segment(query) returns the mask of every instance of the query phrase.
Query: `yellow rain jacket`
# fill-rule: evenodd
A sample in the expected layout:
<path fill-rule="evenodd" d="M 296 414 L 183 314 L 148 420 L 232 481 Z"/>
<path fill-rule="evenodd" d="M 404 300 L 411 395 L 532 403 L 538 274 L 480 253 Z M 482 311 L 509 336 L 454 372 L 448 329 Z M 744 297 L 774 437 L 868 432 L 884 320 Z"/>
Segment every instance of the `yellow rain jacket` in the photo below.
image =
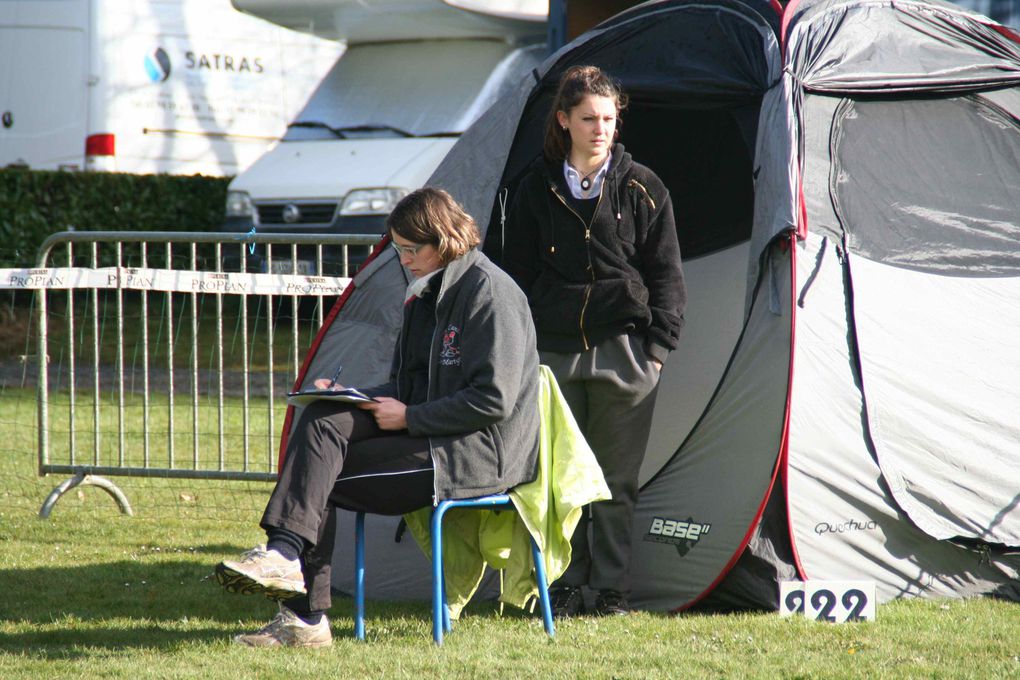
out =
<path fill-rule="evenodd" d="M 586 504 L 611 498 L 600 467 L 571 414 L 550 369 L 543 365 L 540 369 L 540 446 L 536 479 L 508 491 L 517 512 L 455 508 L 447 512 L 444 520 L 443 545 L 447 600 L 452 618 L 457 618 L 478 587 L 486 565 L 505 570 L 500 601 L 522 608 L 538 595 L 531 555 L 530 538 L 534 538 L 543 553 L 547 578 L 551 584 L 565 572 L 571 557 L 570 539 Z M 424 508 L 404 516 L 409 528 L 421 548 L 431 558 L 430 535 L 431 508 Z"/>

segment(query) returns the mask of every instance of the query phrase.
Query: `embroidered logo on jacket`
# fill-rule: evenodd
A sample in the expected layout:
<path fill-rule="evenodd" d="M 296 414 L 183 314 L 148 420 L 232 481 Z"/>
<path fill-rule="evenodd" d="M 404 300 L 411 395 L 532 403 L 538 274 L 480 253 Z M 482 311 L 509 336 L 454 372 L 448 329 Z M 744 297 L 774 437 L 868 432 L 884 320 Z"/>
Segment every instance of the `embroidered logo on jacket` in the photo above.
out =
<path fill-rule="evenodd" d="M 450 324 L 443 334 L 442 341 L 442 347 L 439 356 L 439 363 L 446 366 L 461 365 L 461 360 L 459 344 L 460 336 L 460 330 L 457 326 Z"/>

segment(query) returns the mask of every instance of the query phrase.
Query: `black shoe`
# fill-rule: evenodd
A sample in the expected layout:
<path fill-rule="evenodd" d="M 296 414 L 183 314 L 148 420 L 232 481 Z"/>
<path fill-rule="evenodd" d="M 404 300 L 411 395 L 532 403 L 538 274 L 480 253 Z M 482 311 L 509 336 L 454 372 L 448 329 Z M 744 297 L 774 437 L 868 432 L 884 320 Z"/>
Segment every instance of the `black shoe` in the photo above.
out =
<path fill-rule="evenodd" d="M 581 588 L 576 586 L 555 586 L 549 589 L 549 595 L 553 618 L 562 618 L 575 617 L 585 613 L 585 605 Z"/>
<path fill-rule="evenodd" d="M 625 595 L 616 590 L 599 590 L 595 603 L 594 613 L 599 616 L 603 616 L 626 615 L 631 613 L 632 609 Z"/>

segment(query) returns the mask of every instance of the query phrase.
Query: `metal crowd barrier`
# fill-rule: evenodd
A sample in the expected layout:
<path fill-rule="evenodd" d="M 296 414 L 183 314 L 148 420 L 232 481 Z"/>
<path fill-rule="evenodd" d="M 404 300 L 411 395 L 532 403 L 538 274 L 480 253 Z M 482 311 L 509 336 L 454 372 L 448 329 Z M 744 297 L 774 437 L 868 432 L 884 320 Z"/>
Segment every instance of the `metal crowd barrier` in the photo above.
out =
<path fill-rule="evenodd" d="M 276 480 L 277 421 L 303 358 L 302 328 L 309 339 L 323 322 L 325 302 L 344 291 L 356 257 L 363 257 L 379 239 L 379 235 L 239 234 L 192 232 L 64 232 L 52 235 L 41 247 L 36 269 L 0 271 L 0 288 L 36 290 L 37 314 L 38 473 L 72 475 L 52 491 L 39 512 L 45 519 L 61 496 L 78 485 L 93 485 L 110 493 L 125 514 L 132 514 L 128 499 L 106 475 L 229 480 Z M 67 402 L 59 414 L 50 408 L 55 393 Z M 62 340 L 51 347 L 50 338 L 59 320 Z M 311 315 L 302 320 L 303 300 L 315 304 Z M 262 365 L 258 371 L 251 365 L 257 349 Z M 282 340 L 287 356 L 277 356 Z M 51 320 L 50 308 L 61 307 Z"/>

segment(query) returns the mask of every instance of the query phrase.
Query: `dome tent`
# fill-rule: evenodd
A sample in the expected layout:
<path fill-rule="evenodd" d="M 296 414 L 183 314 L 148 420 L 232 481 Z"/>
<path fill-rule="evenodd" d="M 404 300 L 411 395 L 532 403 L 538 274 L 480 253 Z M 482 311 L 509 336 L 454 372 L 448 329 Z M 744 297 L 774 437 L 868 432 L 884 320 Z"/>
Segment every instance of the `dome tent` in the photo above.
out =
<path fill-rule="evenodd" d="M 429 182 L 448 189 L 481 221 L 487 253 L 499 261 L 504 209 L 528 163 L 539 153 L 544 119 L 559 74 L 570 64 L 595 63 L 619 78 L 632 98 L 620 135 L 627 149 L 661 176 L 673 196 L 689 294 L 685 334 L 664 368 L 635 517 L 634 603 L 648 609 L 776 607 L 779 579 L 800 578 L 873 578 L 881 596 L 997 593 L 1020 599 L 1016 588 L 1018 508 L 1014 494 L 1019 473 L 1020 361 L 1008 338 L 1020 336 L 1016 242 L 1020 169 L 1017 154 L 1018 43 L 981 18 L 944 5 L 902 2 L 805 2 L 787 7 L 781 32 L 778 8 L 764 2 L 717 1 L 654 2 L 626 11 L 562 48 L 467 131 Z M 354 289 L 332 310 L 298 382 L 325 374 L 341 360 L 350 384 L 369 384 L 385 377 L 406 277 L 388 248 L 356 276 Z M 427 572 L 410 541 L 392 542 L 396 521 L 375 517 L 369 597 L 427 597 Z M 340 550 L 333 583 L 348 590 L 351 557 Z M 349 523 L 341 519 L 339 546 L 351 545 Z M 947 200 L 972 196 L 952 212 Z M 934 305 L 953 299 L 968 303 L 951 308 Z"/>
<path fill-rule="evenodd" d="M 667 609 L 686 604 L 677 598 L 676 581 L 699 571 L 710 583 L 725 567 L 732 553 L 738 552 L 772 484 L 780 431 L 762 451 L 723 437 L 714 437 L 712 445 L 745 452 L 741 479 L 730 481 L 732 495 L 720 495 L 717 483 L 687 489 L 675 483 L 676 461 L 691 461 L 683 447 L 710 402 L 743 328 L 755 199 L 753 158 L 769 158 L 772 173 L 782 174 L 789 163 L 782 135 L 762 134 L 763 102 L 777 96 L 780 81 L 779 12 L 768 2 L 671 2 L 646 4 L 619 15 L 590 33 L 587 41 L 563 49 L 529 93 L 509 153 L 486 238 L 486 249 L 498 262 L 502 227 L 500 197 L 508 204 L 519 176 L 540 150 L 543 123 L 560 74 L 568 65 L 593 63 L 620 79 L 630 99 L 619 136 L 635 158 L 657 172 L 673 198 L 688 290 L 687 321 L 678 350 L 672 354 L 664 371 L 641 475 L 643 486 L 636 513 L 633 603 L 644 608 Z M 703 540 L 721 547 L 717 553 L 678 537 L 647 533 L 671 520 L 711 526 Z M 672 511 L 673 501 L 686 497 L 696 507 L 699 493 L 728 505 L 726 521 L 706 520 L 703 513 Z M 476 196 L 485 192 L 479 185 L 462 188 L 453 180 L 446 181 L 442 172 L 464 166 L 452 152 L 433 178 L 459 196 Z M 771 414 L 756 409 L 762 429 L 747 428 L 746 435 L 760 444 L 766 442 L 765 428 L 781 425 L 782 405 Z M 720 482 L 727 462 L 725 454 L 707 461 Z M 465 154 L 484 159 L 488 151 L 464 139 Z M 759 381 L 784 380 L 786 371 L 774 363 L 772 376 L 759 375 Z M 649 502 L 661 490 L 667 503 Z M 478 173 L 465 173 L 468 182 L 479 182 Z"/>
<path fill-rule="evenodd" d="M 854 576 L 876 580 L 880 597 L 993 594 L 1020 600 L 1020 495 L 1020 188 L 1020 38 L 1012 31 L 944 2 L 792 2 L 784 14 L 785 82 L 799 170 L 795 314 L 797 331 L 786 464 L 790 532 L 799 573 L 818 578 Z"/>

